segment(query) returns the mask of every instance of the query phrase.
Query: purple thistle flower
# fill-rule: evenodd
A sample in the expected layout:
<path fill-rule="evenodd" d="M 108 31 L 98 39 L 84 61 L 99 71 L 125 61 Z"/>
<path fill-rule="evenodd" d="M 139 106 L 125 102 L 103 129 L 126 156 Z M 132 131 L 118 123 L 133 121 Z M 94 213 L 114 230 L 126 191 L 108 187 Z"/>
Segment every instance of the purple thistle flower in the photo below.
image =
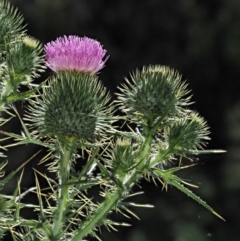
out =
<path fill-rule="evenodd" d="M 106 53 L 106 51 L 97 40 L 91 39 L 87 37 L 69 36 L 58 37 L 55 41 L 50 42 L 45 45 L 46 59 L 46 65 L 51 69 L 56 72 L 63 71 L 72 71 L 88 73 L 93 74 L 97 72 L 104 67 L 104 65 L 108 58 L 103 59 Z"/>

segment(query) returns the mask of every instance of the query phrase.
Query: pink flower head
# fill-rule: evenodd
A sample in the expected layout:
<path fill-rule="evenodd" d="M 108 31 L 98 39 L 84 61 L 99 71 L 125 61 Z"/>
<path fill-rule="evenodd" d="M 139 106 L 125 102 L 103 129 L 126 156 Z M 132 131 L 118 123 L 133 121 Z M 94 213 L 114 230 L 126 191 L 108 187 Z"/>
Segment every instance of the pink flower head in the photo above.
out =
<path fill-rule="evenodd" d="M 104 67 L 105 62 L 107 61 L 108 57 L 103 60 L 106 53 L 106 51 L 97 40 L 91 39 L 87 37 L 69 36 L 58 37 L 55 41 L 50 42 L 45 45 L 46 59 L 46 65 L 51 69 L 56 72 L 61 71 L 72 71 L 88 73 L 92 74 L 97 72 Z"/>

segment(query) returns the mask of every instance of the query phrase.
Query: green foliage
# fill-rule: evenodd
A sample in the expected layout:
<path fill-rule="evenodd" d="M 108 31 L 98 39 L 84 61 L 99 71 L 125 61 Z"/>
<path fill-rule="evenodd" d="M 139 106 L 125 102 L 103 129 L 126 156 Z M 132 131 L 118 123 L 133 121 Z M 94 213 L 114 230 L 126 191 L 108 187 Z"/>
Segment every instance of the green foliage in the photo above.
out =
<path fill-rule="evenodd" d="M 21 14 L 6 1 L 5 0 L 1 0 L 0 3 L 0 20 L 1 24 L 0 35 L 0 51 L 1 53 L 5 51 L 7 46 L 14 43 L 21 35 L 24 35 L 25 31 L 25 26 L 23 26 L 23 18 Z"/>
<path fill-rule="evenodd" d="M 155 177 L 158 177 L 163 180 L 166 185 L 170 184 L 171 185 L 175 187 L 179 190 L 185 194 L 189 197 L 190 197 L 197 202 L 207 209 L 215 215 L 221 219 L 225 221 L 225 219 L 215 212 L 213 208 L 211 207 L 204 201 L 190 190 L 183 185 L 182 183 L 191 186 L 195 187 L 194 186 L 185 182 L 180 178 L 173 174 L 177 171 L 182 170 L 180 169 L 191 167 L 189 166 L 186 167 L 178 168 L 174 168 L 166 170 L 161 170 L 157 169 L 153 171 Z"/>
<path fill-rule="evenodd" d="M 126 83 L 119 87 L 117 106 L 113 105 L 105 88 L 96 75 L 91 74 L 62 71 L 50 77 L 47 82 L 33 88 L 31 83 L 44 70 L 44 66 L 41 43 L 25 35 L 22 18 L 6 1 L 0 1 L 0 21 L 4 28 L 0 31 L 0 36 L 5 34 L 0 41 L 1 47 L 0 83 L 1 99 L 1 110 L 12 109 L 19 119 L 23 129 L 21 135 L 13 133 L 1 132 L 9 138 L 13 138 L 13 143 L 7 146 L 8 148 L 15 145 L 34 144 L 47 148 L 48 153 L 40 162 L 46 162 L 49 170 L 55 173 L 55 178 L 50 177 L 46 174 L 34 169 L 36 186 L 21 193 L 21 183 L 23 172 L 13 195 L 9 196 L 0 195 L 0 237 L 4 235 L 5 231 L 9 231 L 14 240 L 75 241 L 82 240 L 90 235 L 98 238 L 98 230 L 103 226 L 115 230 L 115 226 L 127 224 L 109 220 L 109 215 L 114 212 L 120 213 L 127 217 L 136 216 L 129 207 L 138 205 L 128 202 L 128 198 L 135 194 L 132 189 L 142 178 L 158 180 L 166 187 L 172 185 L 220 218 L 216 212 L 200 198 L 187 188 L 188 183 L 174 174 L 185 167 L 172 167 L 173 161 L 183 157 L 190 158 L 192 154 L 210 153 L 215 151 L 204 150 L 209 132 L 207 125 L 203 118 L 189 109 L 190 101 L 189 90 L 178 72 L 165 66 L 154 66 L 144 67 L 141 71 L 137 70 Z M 11 103 L 28 98 L 29 104 L 23 120 Z M 39 215 L 37 219 L 25 219 L 20 215 L 23 208 L 34 210 Z M 30 192 L 36 193 L 38 205 L 27 203 L 21 200 Z M 1 189 L 28 161 L 1 181 Z M 27 85 L 29 90 L 19 94 L 19 88 L 22 84 Z M 47 188 L 41 188 L 40 176 L 49 184 Z M 82 161 L 82 168 L 77 171 L 74 164 L 78 161 Z M 0 177 L 4 174 L 3 169 L 7 162 L 3 162 L 0 166 Z M 124 128 L 112 124 L 125 120 Z M 99 195 L 91 196 L 92 189 L 96 189 Z M 113 114 L 115 109 L 122 113 L 119 117 Z M 7 122 L 2 118 L 2 123 Z"/>
<path fill-rule="evenodd" d="M 26 35 L 25 30 L 25 26 L 23 26 L 23 18 L 21 14 L 16 10 L 5 0 L 0 0 L 0 21 L 1 25 L 0 34 L 0 83 L 1 97 L 0 106 L 1 110 L 5 110 L 6 105 L 10 103 L 19 99 L 29 98 L 33 91 L 19 94 L 18 91 L 19 86 L 22 84 L 29 86 L 30 82 L 35 78 L 38 77 L 40 73 L 44 71 L 42 48 L 41 44 L 33 38 Z"/>

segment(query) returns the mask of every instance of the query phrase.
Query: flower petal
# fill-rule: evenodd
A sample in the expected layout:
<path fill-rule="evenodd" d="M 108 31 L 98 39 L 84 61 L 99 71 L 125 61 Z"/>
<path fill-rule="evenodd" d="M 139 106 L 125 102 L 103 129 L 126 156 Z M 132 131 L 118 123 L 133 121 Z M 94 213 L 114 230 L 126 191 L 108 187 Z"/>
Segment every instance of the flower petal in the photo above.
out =
<path fill-rule="evenodd" d="M 58 37 L 55 41 L 50 42 L 45 45 L 46 59 L 46 65 L 51 69 L 56 72 L 63 71 L 72 71 L 88 73 L 94 74 L 104 67 L 105 63 L 109 57 L 103 59 L 106 54 L 106 51 L 97 40 L 92 39 L 87 37 L 69 36 Z"/>

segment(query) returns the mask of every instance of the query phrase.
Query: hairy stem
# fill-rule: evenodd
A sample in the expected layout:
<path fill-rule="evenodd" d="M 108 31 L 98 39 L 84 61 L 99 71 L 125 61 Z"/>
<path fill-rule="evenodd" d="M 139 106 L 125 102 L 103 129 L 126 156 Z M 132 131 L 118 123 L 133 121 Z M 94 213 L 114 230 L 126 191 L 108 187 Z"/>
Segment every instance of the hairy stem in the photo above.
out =
<path fill-rule="evenodd" d="M 107 200 L 106 199 L 104 203 L 100 205 L 98 209 L 92 218 L 85 222 L 85 223 L 81 228 L 77 235 L 71 240 L 74 241 L 79 241 L 92 231 L 103 219 L 115 205 L 117 203 L 121 196 L 120 190 L 117 190 L 111 197 L 111 198 Z"/>
<path fill-rule="evenodd" d="M 60 234 L 64 231 L 62 229 L 64 225 L 66 220 L 65 215 L 65 213 L 67 209 L 68 202 L 69 195 L 68 197 L 69 185 L 63 185 L 66 184 L 68 180 L 69 168 L 69 164 L 71 160 L 73 152 L 73 146 L 74 140 L 70 138 L 68 138 L 62 149 L 61 157 L 59 161 L 59 180 L 60 184 L 59 191 L 59 196 L 57 202 L 57 208 L 56 213 L 54 217 L 53 232 L 53 237 L 57 239 L 62 235 Z"/>
<path fill-rule="evenodd" d="M 7 96 L 12 92 L 14 88 L 13 87 L 10 83 L 7 83 L 7 84 L 2 94 L 1 93 L 0 107 L 0 111 L 3 110 L 5 105 L 7 101 Z"/>
<path fill-rule="evenodd" d="M 118 202 L 122 197 L 122 188 L 117 188 L 117 190 L 108 197 L 98 208 L 94 215 L 82 225 L 76 236 L 71 240 L 74 241 L 79 241 L 81 240 L 88 234 L 97 226 L 99 226 L 102 222 L 102 221 L 110 211 L 111 210 L 115 207 Z M 139 154 L 138 161 L 139 165 L 137 167 L 137 171 L 132 172 L 131 176 L 124 185 L 125 189 L 130 189 L 133 183 L 135 183 L 138 178 L 139 172 L 139 171 L 144 169 L 145 167 L 145 163 L 146 157 L 148 157 L 151 148 L 152 138 L 152 132 L 149 132 L 147 137 L 142 148 L 142 150 Z"/>

